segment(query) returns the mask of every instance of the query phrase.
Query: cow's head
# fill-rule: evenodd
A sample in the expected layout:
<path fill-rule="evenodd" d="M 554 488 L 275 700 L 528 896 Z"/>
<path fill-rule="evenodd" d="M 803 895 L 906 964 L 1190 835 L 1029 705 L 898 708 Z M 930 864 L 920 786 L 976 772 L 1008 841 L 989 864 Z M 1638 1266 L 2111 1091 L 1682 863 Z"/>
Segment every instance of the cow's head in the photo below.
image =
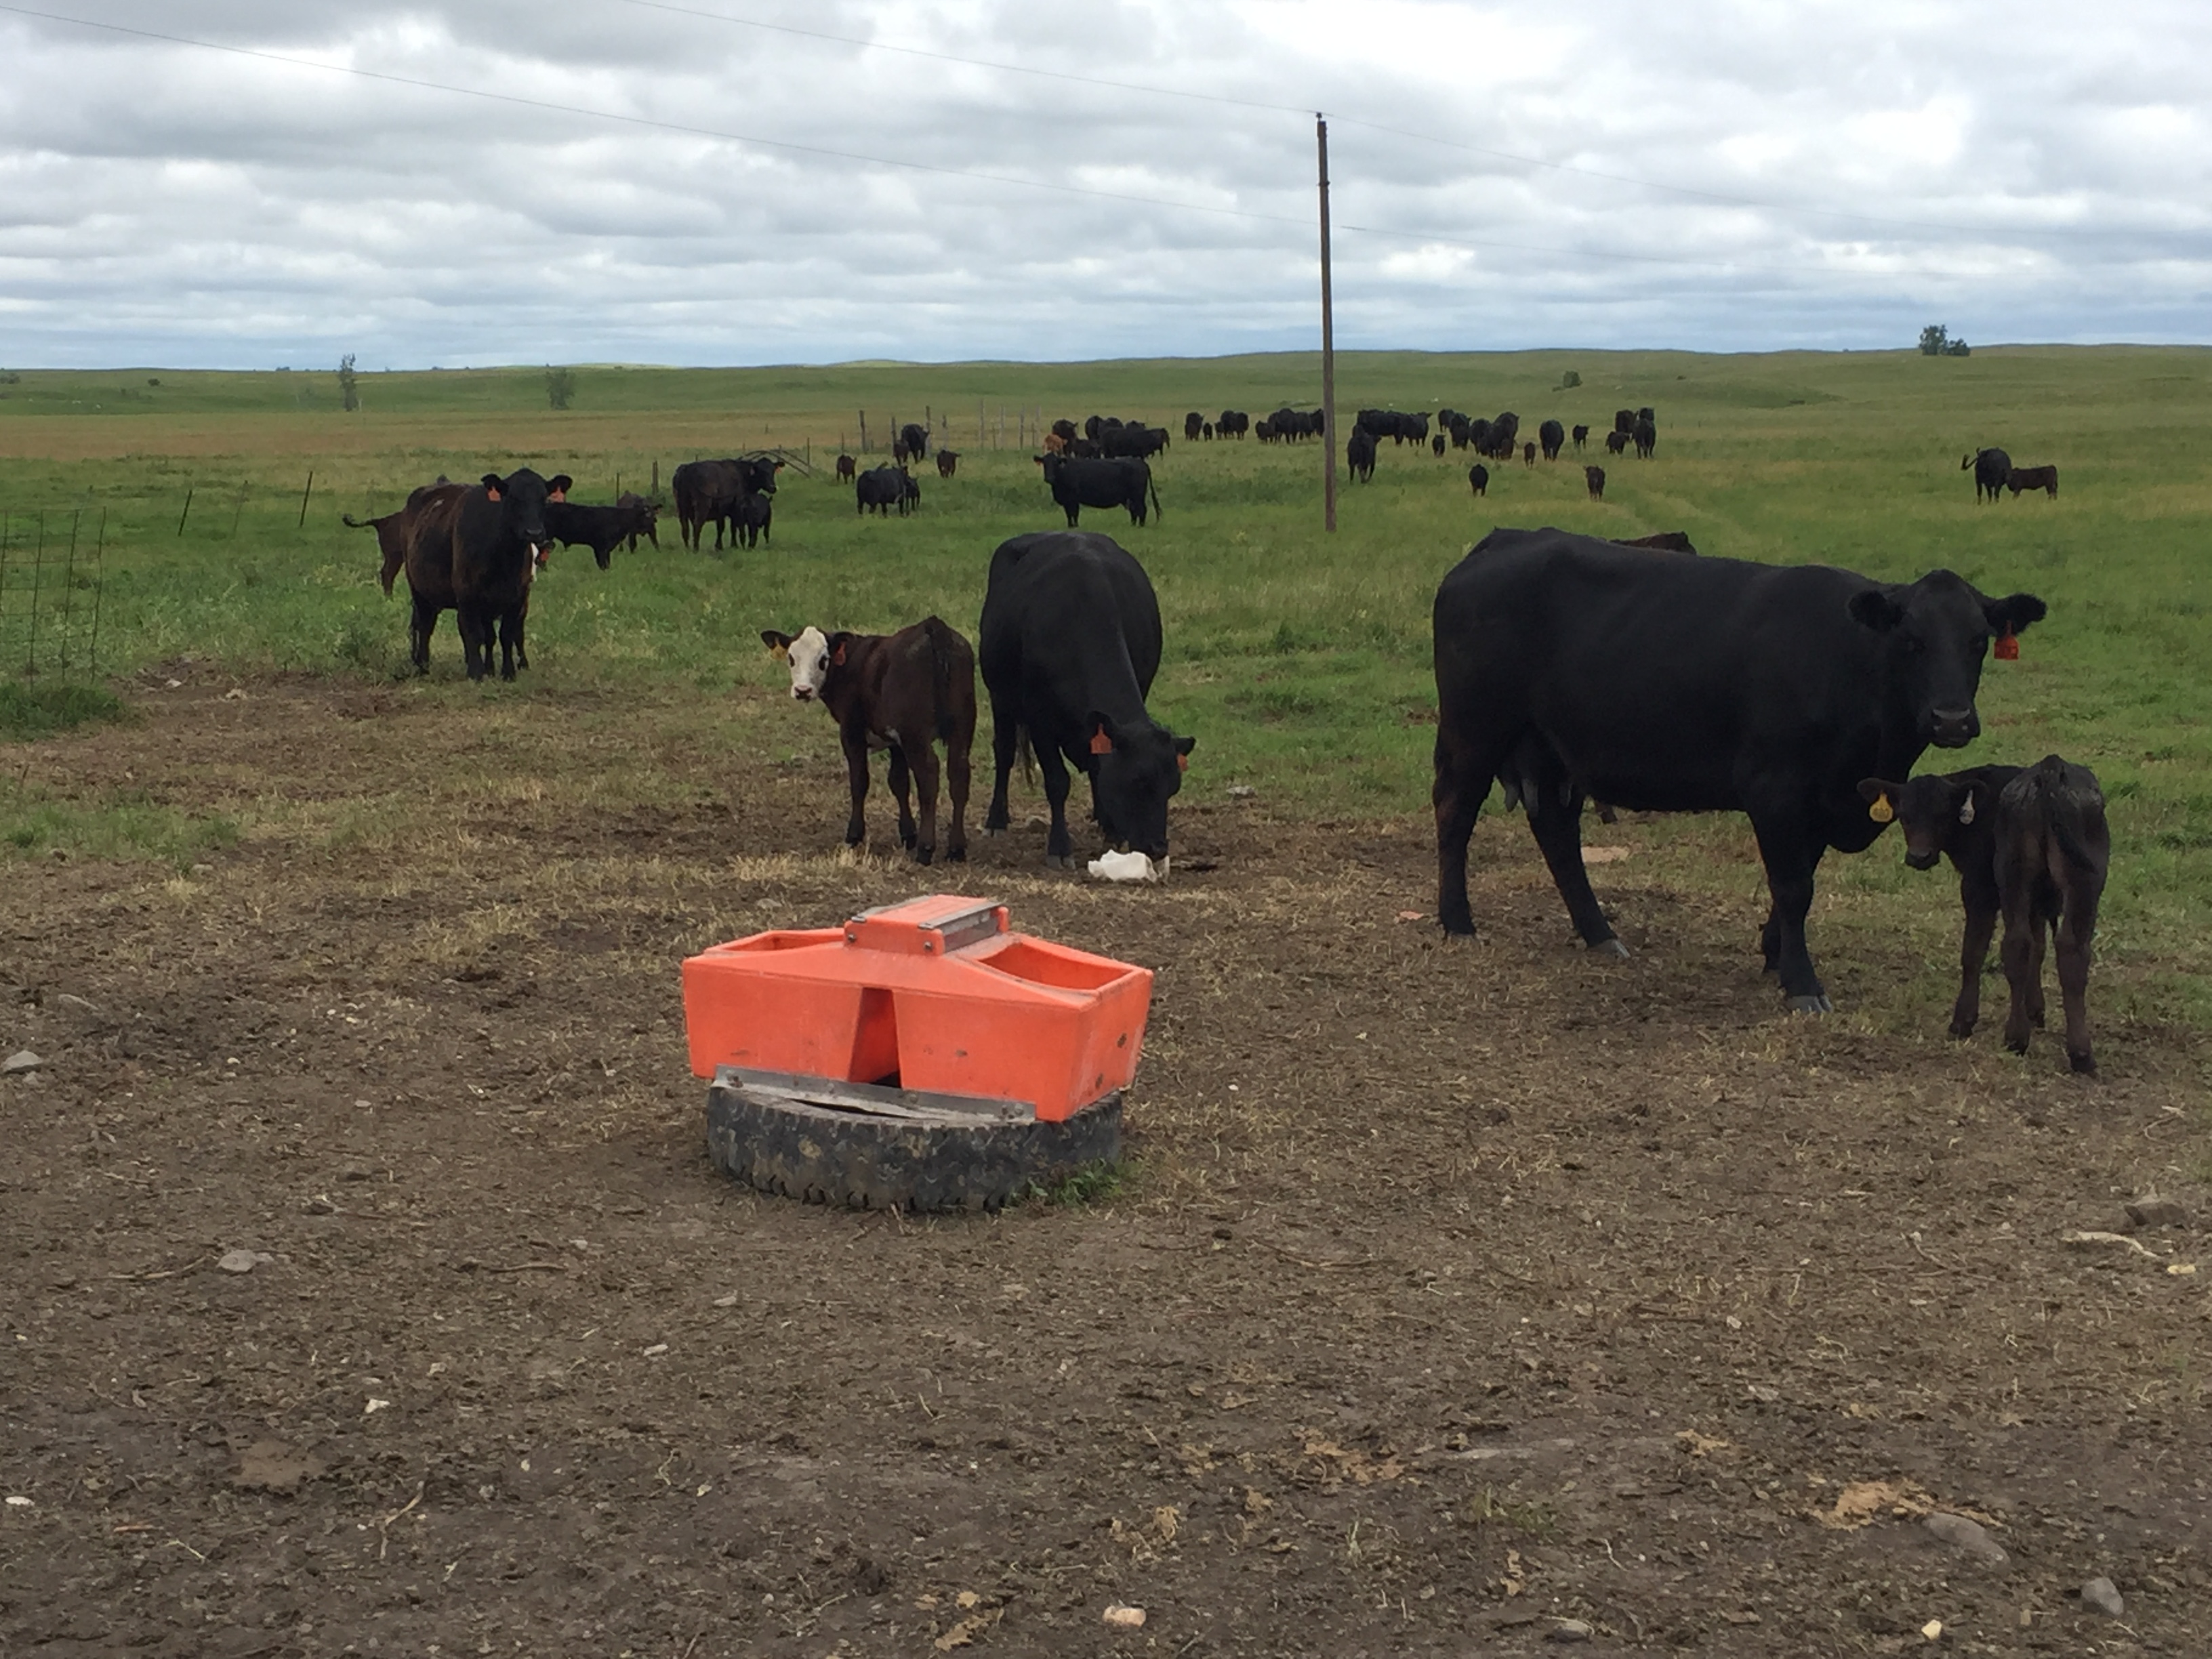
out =
<path fill-rule="evenodd" d="M 1945 853 L 1959 844 L 1960 834 L 1996 807 L 1987 781 L 1962 775 L 1920 776 L 1903 784 L 1872 777 L 1860 781 L 1857 790 L 1880 823 L 1894 817 L 1905 836 L 1907 865 L 1920 871 L 1935 867 Z"/>
<path fill-rule="evenodd" d="M 1110 844 L 1123 844 L 1158 861 L 1168 855 L 1167 802 L 1181 787 L 1182 775 L 1196 741 L 1194 738 L 1176 736 L 1151 720 L 1118 724 L 1101 712 L 1093 711 L 1087 720 L 1095 797 L 1100 823 Z"/>
<path fill-rule="evenodd" d="M 544 547 L 548 540 L 544 514 L 550 495 L 548 481 L 531 469 L 520 468 L 503 478 L 494 473 L 484 474 L 481 481 L 489 500 L 501 507 L 507 530 L 514 538 L 528 544 L 534 550 Z"/>
<path fill-rule="evenodd" d="M 1990 638 L 2017 634 L 2047 614 L 2042 599 L 2027 592 L 1992 600 L 1952 572 L 1938 569 L 1911 583 L 1869 587 L 1849 601 L 1850 614 L 1858 623 L 1884 637 L 1882 676 L 1886 724 L 1908 728 L 1921 742 L 1945 748 L 1963 747 L 1979 733 L 1975 697 Z"/>
<path fill-rule="evenodd" d="M 828 635 L 809 624 L 794 635 L 773 630 L 763 630 L 761 637 L 773 656 L 786 663 L 791 675 L 791 696 L 799 702 L 815 701 L 821 696 L 831 672 L 844 664 L 852 635 L 845 630 Z"/>

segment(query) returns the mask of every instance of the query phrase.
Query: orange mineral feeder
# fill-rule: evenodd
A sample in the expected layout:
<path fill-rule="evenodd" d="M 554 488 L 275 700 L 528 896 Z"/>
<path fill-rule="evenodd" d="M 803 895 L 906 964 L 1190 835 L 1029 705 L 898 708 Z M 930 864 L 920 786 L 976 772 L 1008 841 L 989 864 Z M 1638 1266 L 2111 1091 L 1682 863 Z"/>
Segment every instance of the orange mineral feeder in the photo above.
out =
<path fill-rule="evenodd" d="M 1117 1158 L 1121 1095 L 1134 1078 L 1149 1009 L 1152 971 L 1012 931 L 1002 904 L 939 894 L 864 913 L 834 928 L 769 931 L 707 950 L 682 964 L 691 1069 L 711 1079 L 708 1140 L 719 1162 L 763 1188 L 869 1207 L 997 1207 L 1028 1165 L 1030 1179 Z M 900 1174 L 945 1161 L 971 1165 L 985 1141 L 994 1174 L 961 1183 L 957 1169 L 919 1193 Z M 790 1139 L 787 1157 L 769 1143 Z"/>

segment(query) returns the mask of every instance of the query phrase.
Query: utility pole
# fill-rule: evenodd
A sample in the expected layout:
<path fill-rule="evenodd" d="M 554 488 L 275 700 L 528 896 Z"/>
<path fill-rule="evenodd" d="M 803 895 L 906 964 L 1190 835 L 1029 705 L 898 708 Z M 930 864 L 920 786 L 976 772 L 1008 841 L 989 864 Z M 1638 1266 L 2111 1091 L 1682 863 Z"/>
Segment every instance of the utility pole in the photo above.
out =
<path fill-rule="evenodd" d="M 1317 112 L 1316 123 L 1318 160 L 1323 415 L 1324 506 L 1326 531 L 1334 533 L 1337 527 L 1336 438 L 1334 358 L 1328 131 L 1325 118 Z"/>

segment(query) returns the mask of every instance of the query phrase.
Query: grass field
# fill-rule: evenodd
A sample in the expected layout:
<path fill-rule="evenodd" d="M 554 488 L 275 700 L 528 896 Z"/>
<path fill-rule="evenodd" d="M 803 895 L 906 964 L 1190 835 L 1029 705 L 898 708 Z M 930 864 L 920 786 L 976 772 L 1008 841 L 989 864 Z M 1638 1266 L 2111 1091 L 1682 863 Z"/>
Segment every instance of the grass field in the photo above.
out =
<path fill-rule="evenodd" d="M 1614 536 L 1682 528 L 1710 555 L 1838 563 L 1889 579 L 1947 564 L 1990 591 L 2035 590 L 2052 606 L 2015 665 L 1992 665 L 1983 690 L 1985 736 L 1965 763 L 2062 751 L 2097 769 L 2112 799 L 2119 848 L 2104 926 L 2104 954 L 2163 1015 L 2204 1022 L 2205 848 L 2212 845 L 2212 731 L 2204 699 L 2212 474 L 2186 440 L 2212 418 L 2212 353 L 2186 349 L 2019 349 L 1935 361 L 1915 354 L 1349 356 L 1339 365 L 1342 407 L 1504 409 L 1606 428 L 1617 405 L 1655 404 L 1662 437 L 1656 460 L 1611 459 L 1606 501 L 1588 501 L 1577 465 L 1496 465 L 1487 501 L 1470 498 L 1466 461 L 1385 446 L 1376 483 L 1345 490 L 1340 532 L 1321 531 L 1317 447 L 1176 443 L 1156 468 L 1164 516 L 1142 531 L 1095 511 L 1085 522 L 1123 538 L 1154 575 L 1167 619 L 1168 653 L 1154 712 L 1200 739 L 1192 788 L 1250 783 L 1278 810 L 1350 819 L 1421 809 L 1433 712 L 1426 617 L 1437 580 L 1468 543 L 1494 525 L 1553 525 Z M 666 694 L 709 744 L 814 754 L 830 748 L 827 724 L 781 702 L 757 632 L 808 622 L 877 629 L 935 611 L 972 630 L 989 550 L 1005 536 L 1056 523 L 1017 422 L 1101 410 L 1180 428 L 1183 410 L 1315 403 L 1316 362 L 1287 356 L 1198 361 L 725 370 L 578 369 L 574 406 L 552 411 L 538 369 L 365 375 L 361 411 L 343 414 L 331 374 L 26 373 L 0 390 L 0 493 L 15 562 L 0 574 L 0 649 L 22 653 L 24 547 L 38 514 L 104 547 L 100 663 L 112 675 L 185 655 L 247 675 L 290 671 L 392 679 L 404 665 L 404 603 L 376 591 L 373 542 L 337 520 L 391 507 L 416 482 L 526 463 L 576 476 L 579 500 L 603 500 L 689 458 L 778 443 L 814 456 L 819 477 L 786 476 L 770 549 L 699 557 L 667 543 L 598 573 L 580 551 L 559 556 L 532 606 L 533 671 L 520 688 L 465 689 L 448 618 L 428 698 L 555 701 L 579 690 Z M 963 455 L 956 481 L 926 477 L 924 512 L 908 521 L 858 519 L 826 464 L 866 416 L 875 437 L 927 408 Z M 1647 826 L 1655 878 L 1747 891 L 1758 878 L 1740 823 L 1690 818 Z M 2062 469 L 2062 495 L 1978 506 L 1959 456 L 1984 442 Z M 19 787 L 0 806 L 14 845 L 81 835 L 114 846 L 95 807 L 31 799 Z M 1949 915 L 1887 853 L 1828 866 L 1823 899 L 1868 890 Z M 165 849 L 191 844 L 188 827 L 142 830 Z"/>

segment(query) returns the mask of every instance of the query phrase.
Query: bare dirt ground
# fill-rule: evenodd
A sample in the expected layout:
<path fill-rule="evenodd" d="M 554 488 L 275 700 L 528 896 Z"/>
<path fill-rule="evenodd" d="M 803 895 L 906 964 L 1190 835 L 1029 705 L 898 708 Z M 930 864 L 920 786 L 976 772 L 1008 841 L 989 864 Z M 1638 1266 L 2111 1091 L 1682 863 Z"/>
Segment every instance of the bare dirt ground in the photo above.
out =
<path fill-rule="evenodd" d="M 2148 1187 L 2201 1198 L 2203 1052 L 2194 1034 L 2103 1025 L 2104 1081 L 2069 1079 L 2047 1039 L 2033 1058 L 1783 1014 L 1751 951 L 1755 916 L 1601 876 L 1637 959 L 1601 964 L 1577 953 L 1522 826 L 1486 819 L 1478 834 L 1480 944 L 1455 946 L 1398 914 L 1434 904 L 1425 823 L 1286 824 L 1255 804 L 1179 802 L 1174 884 L 1105 892 L 1041 871 L 1041 830 L 983 842 L 964 871 L 833 857 L 843 805 L 828 744 L 795 763 L 698 755 L 704 728 L 678 705 L 294 683 L 230 685 L 149 680 L 136 722 L 15 751 L 27 781 L 66 794 L 134 787 L 177 810 L 240 813 L 246 833 L 194 872 L 79 859 L 0 862 L 0 1052 L 32 1048 L 46 1066 L 0 1082 L 0 1653 L 33 1655 L 730 1655 L 1538 1653 L 1578 1619 L 1590 1653 L 1871 1654 L 1930 1649 L 1985 1654 L 2212 1653 L 2204 1343 L 2212 1272 L 2188 1230 L 2069 1247 Z M 1128 1114 L 1133 1175 L 1116 1196 L 963 1219 L 832 1212 L 743 1192 L 709 1166 L 683 1046 L 676 964 L 691 950 L 769 925 L 813 924 L 934 887 L 997 894 L 1025 929 L 1158 969 L 1148 1054 Z M 1923 1528 L 1929 1507 L 1979 1517 L 2008 1559 L 1989 1563 Z M 2127 1597 L 2118 1621 L 2075 1599 L 2101 1573 Z M 1103 1622 L 1113 1603 L 1146 1609 L 1140 1630 Z"/>

